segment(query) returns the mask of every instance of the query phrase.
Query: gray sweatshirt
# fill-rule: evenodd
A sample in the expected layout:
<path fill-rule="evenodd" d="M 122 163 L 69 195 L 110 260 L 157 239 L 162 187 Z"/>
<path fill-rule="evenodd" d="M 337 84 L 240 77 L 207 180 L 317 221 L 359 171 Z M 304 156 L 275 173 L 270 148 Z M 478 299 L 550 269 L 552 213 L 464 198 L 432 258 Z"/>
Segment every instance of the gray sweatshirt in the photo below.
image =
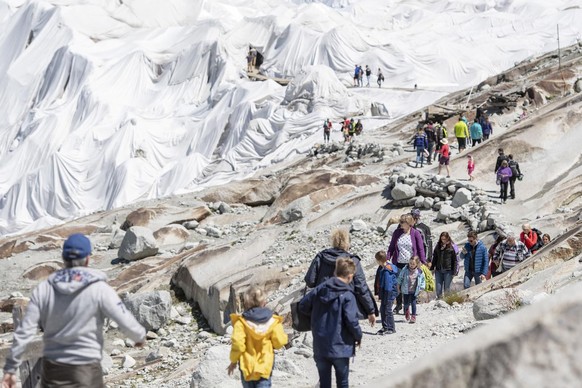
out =
<path fill-rule="evenodd" d="M 103 272 L 85 267 L 75 267 L 60 270 L 54 273 L 46 280 L 40 283 L 33 292 L 24 319 L 15 332 L 11 351 L 7 358 L 4 368 L 4 373 L 16 373 L 27 345 L 33 338 L 39 327 L 43 330 L 44 350 L 44 358 L 71 365 L 80 365 L 99 362 L 102 356 L 104 319 L 108 317 L 118 323 L 122 332 L 135 342 L 142 342 L 145 338 L 146 331 L 126 308 L 114 290 L 106 283 L 107 277 Z"/>

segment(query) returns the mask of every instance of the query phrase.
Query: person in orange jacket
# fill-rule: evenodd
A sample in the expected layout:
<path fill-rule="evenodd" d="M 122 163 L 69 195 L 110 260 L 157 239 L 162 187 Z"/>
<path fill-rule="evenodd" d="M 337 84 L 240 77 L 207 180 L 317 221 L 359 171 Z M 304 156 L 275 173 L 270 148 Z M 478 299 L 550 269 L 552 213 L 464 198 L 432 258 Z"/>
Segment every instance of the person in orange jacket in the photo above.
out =
<path fill-rule="evenodd" d="M 274 349 L 279 349 L 287 344 L 288 338 L 283 329 L 283 318 L 274 314 L 271 310 L 265 307 L 267 298 L 265 293 L 260 287 L 252 286 L 243 294 L 243 299 L 245 310 L 242 315 L 230 314 L 233 330 L 231 341 L 230 364 L 227 369 L 229 376 L 233 373 L 238 363 L 240 370 L 243 387 L 256 387 L 271 386 L 271 376 L 274 363 Z"/>

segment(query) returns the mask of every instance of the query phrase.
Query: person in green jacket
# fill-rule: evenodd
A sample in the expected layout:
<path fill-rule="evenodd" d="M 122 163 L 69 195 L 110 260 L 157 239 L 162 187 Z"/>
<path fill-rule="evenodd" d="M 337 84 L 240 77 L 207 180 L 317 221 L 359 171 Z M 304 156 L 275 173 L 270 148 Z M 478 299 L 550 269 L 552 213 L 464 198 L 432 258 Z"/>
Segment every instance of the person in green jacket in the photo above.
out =
<path fill-rule="evenodd" d="M 462 119 L 462 117 L 460 117 L 458 122 L 455 124 L 454 129 L 455 135 L 457 139 L 459 147 L 459 153 L 460 153 L 465 150 L 466 146 L 466 142 L 469 137 L 469 131 L 467 125 Z"/>

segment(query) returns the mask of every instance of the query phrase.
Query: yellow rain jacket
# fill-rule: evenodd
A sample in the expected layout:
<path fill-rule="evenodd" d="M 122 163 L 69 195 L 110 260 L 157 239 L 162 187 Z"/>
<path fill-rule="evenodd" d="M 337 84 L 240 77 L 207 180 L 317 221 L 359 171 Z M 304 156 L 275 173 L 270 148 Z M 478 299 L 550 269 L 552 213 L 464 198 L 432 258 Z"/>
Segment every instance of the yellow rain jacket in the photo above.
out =
<path fill-rule="evenodd" d="M 274 349 L 278 349 L 287 344 L 288 340 L 287 334 L 283 330 L 282 317 L 274 315 L 265 323 L 257 323 L 247 320 L 240 315 L 231 313 L 230 317 L 233 327 L 231 352 L 230 353 L 230 360 L 233 364 L 239 362 L 239 366 L 246 381 L 256 381 L 262 378 L 269 379 L 270 377 L 274 362 Z"/>
<path fill-rule="evenodd" d="M 458 138 L 467 138 L 469 137 L 469 133 L 467 125 L 462 121 L 460 121 L 455 124 L 454 128 L 455 136 Z"/>

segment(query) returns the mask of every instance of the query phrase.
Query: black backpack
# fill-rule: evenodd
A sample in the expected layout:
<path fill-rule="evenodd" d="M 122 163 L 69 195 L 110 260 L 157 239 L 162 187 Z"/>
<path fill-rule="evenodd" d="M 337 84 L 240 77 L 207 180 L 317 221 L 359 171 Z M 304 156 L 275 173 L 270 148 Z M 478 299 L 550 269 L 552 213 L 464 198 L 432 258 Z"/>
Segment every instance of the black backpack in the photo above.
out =
<path fill-rule="evenodd" d="M 517 168 L 518 164 L 517 162 L 513 160 L 509 160 L 508 163 L 508 165 L 511 169 L 512 173 L 512 177 L 513 177 L 517 178 L 519 174 Z"/>
<path fill-rule="evenodd" d="M 537 235 L 537 240 L 536 244 L 534 244 L 530 250 L 531 252 L 536 251 L 542 248 L 543 246 L 543 234 L 540 230 L 536 228 L 532 228 L 532 232 L 533 230 Z"/>

